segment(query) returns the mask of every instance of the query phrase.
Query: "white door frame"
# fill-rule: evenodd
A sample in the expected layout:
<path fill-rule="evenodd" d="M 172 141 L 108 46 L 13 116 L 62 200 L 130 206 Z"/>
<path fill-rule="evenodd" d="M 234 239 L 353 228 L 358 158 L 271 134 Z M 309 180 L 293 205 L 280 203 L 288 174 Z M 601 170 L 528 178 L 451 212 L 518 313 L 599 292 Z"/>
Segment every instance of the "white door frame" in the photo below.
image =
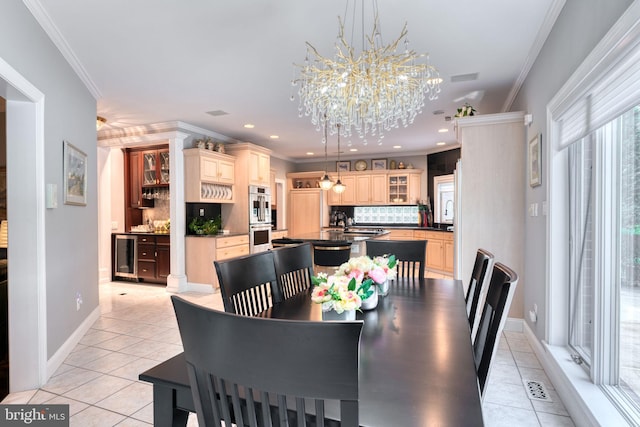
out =
<path fill-rule="evenodd" d="M 10 392 L 37 388 L 47 381 L 46 298 L 45 249 L 44 162 L 44 94 L 0 57 L 0 93 L 7 101 L 6 117 L 7 137 L 7 209 L 9 227 L 7 252 L 10 263 L 8 284 L 10 383 Z"/>

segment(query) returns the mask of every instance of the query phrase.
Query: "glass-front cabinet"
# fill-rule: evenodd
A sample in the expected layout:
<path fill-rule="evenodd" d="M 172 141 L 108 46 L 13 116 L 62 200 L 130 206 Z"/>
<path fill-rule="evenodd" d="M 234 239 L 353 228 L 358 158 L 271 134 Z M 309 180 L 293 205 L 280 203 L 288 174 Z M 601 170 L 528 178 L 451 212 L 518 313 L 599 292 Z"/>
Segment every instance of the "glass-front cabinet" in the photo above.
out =
<path fill-rule="evenodd" d="M 143 186 L 147 186 L 168 185 L 170 182 L 170 173 L 169 154 L 168 150 L 156 150 L 152 151 L 145 151 L 143 154 Z"/>
<path fill-rule="evenodd" d="M 387 199 L 389 204 L 414 204 L 419 203 L 421 191 L 421 171 L 416 169 L 409 169 L 404 172 L 389 173 L 387 177 L 387 190 L 388 188 Z"/>

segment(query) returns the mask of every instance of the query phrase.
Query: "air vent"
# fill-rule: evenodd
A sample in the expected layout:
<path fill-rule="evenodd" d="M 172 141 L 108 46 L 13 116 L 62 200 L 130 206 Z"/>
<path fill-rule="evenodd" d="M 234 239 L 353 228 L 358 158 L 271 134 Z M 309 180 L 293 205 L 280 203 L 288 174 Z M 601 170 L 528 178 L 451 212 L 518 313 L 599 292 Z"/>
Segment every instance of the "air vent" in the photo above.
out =
<path fill-rule="evenodd" d="M 207 114 L 208 114 L 215 117 L 220 116 L 226 115 L 230 114 L 222 110 L 214 110 L 212 111 L 208 111 Z"/>
<path fill-rule="evenodd" d="M 434 112 L 433 110 L 433 115 L 440 115 L 444 114 L 444 111 L 442 110 L 435 110 Z"/>
<path fill-rule="evenodd" d="M 530 399 L 548 402 L 553 402 L 544 384 L 538 381 L 530 380 L 523 379 L 523 383 L 525 387 L 527 394 Z"/>
<path fill-rule="evenodd" d="M 463 74 L 452 76 L 451 77 L 451 82 L 454 82 L 452 83 L 458 82 L 473 81 L 478 79 L 478 73 L 470 73 L 468 74 Z"/>

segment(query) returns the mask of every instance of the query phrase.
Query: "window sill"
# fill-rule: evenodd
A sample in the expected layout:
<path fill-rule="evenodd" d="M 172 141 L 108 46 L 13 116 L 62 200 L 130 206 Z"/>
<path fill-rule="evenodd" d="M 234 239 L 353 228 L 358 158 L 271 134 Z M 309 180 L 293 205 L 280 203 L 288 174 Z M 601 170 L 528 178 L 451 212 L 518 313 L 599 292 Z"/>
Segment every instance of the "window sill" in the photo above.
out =
<path fill-rule="evenodd" d="M 547 358 L 546 369 L 550 378 L 554 378 L 554 386 L 560 394 L 576 425 L 594 426 L 611 425 L 621 426 L 630 425 L 610 399 L 600 387 L 592 383 L 586 371 L 580 366 L 573 362 L 568 347 L 554 346 L 543 343 Z"/>

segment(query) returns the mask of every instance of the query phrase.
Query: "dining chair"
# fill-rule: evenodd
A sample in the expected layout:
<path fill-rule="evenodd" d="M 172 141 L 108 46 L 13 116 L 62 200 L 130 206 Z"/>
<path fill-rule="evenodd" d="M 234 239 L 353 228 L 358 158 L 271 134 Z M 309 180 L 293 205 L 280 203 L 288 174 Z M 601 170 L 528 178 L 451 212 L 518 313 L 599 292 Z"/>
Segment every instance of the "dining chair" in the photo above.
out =
<path fill-rule="evenodd" d="M 332 425 L 333 418 L 340 418 L 337 424 L 343 427 L 357 427 L 359 423 L 359 345 L 363 322 L 319 322 L 287 320 L 240 316 L 199 306 L 174 295 L 172 299 L 184 350 L 189 380 L 199 425 L 206 427 L 225 425 L 252 426 L 281 426 Z M 331 419 L 325 418 L 325 404 L 327 400 L 339 401 L 339 414 L 332 414 Z"/>
<path fill-rule="evenodd" d="M 397 273 L 399 277 L 409 277 L 413 278 L 424 279 L 426 252 L 427 240 L 382 240 L 372 239 L 366 241 L 366 254 L 371 257 L 380 256 L 391 254 L 395 255 L 398 262 L 397 267 Z"/>
<path fill-rule="evenodd" d="M 266 251 L 245 256 L 237 257 L 222 261 L 214 261 L 225 311 L 246 316 L 254 316 L 282 300 L 282 296 L 278 287 L 272 251 Z"/>
<path fill-rule="evenodd" d="M 273 255 L 278 286 L 283 299 L 287 299 L 296 294 L 304 291 L 312 286 L 311 278 L 313 274 L 312 247 L 310 243 L 305 243 L 293 246 L 285 246 L 272 250 Z"/>
<path fill-rule="evenodd" d="M 475 340 L 473 344 L 473 349 L 480 392 L 483 396 L 492 361 L 497 350 L 500 336 L 503 330 L 518 280 L 517 274 L 508 267 L 498 262 L 494 265 L 486 297 Z"/>
<path fill-rule="evenodd" d="M 494 260 L 493 254 L 483 249 L 478 249 L 468 288 L 465 298 L 467 313 L 470 326 L 471 336 L 473 337 L 475 333 L 474 329 L 476 325 L 477 310 L 482 292 L 487 283 L 493 266 Z"/>

